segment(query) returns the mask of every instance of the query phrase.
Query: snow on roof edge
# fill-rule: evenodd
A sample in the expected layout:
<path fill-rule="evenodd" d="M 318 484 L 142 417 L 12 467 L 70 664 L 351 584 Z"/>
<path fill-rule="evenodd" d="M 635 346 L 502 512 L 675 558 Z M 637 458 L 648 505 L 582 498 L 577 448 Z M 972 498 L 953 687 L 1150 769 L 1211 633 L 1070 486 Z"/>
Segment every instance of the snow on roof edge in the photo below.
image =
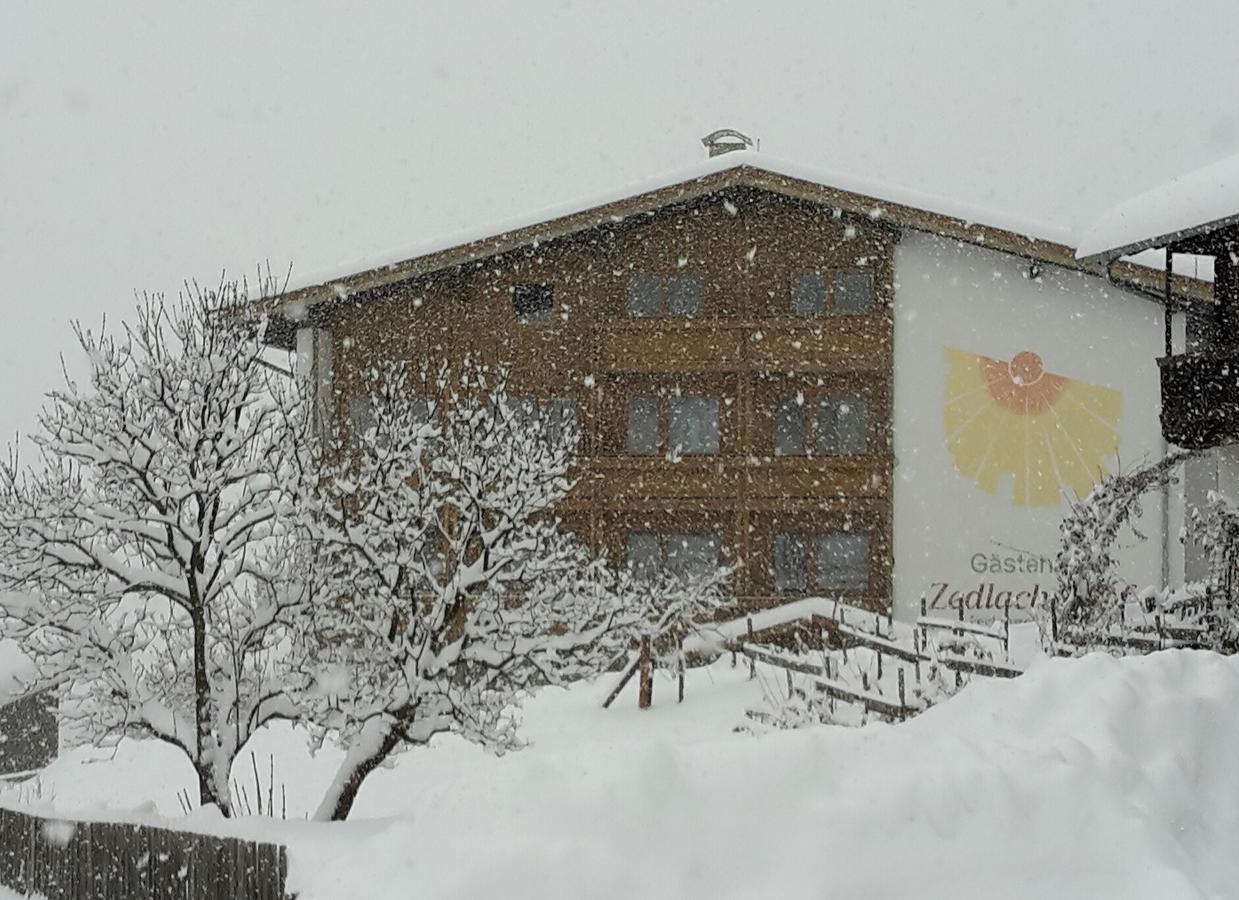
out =
<path fill-rule="evenodd" d="M 1081 234 L 1075 256 L 1081 261 L 1108 260 L 1166 244 L 1191 235 L 1216 229 L 1239 221 L 1239 155 L 1222 159 L 1183 174 L 1129 198 L 1104 212 Z"/>
<path fill-rule="evenodd" d="M 937 196 L 855 175 L 815 169 L 755 151 L 744 150 L 726 153 L 624 185 L 612 191 L 545 208 L 499 223 L 475 227 L 406 247 L 352 260 L 348 263 L 312 271 L 303 278 L 293 276 L 286 289 L 291 292 L 331 283 L 359 273 L 391 267 L 405 262 L 534 226 L 707 176 L 747 166 L 787 177 L 959 219 L 965 222 L 989 226 L 1034 239 L 1050 241 L 1070 246 L 1072 235 L 1068 229 L 1030 222 L 979 207 L 974 207 Z"/>

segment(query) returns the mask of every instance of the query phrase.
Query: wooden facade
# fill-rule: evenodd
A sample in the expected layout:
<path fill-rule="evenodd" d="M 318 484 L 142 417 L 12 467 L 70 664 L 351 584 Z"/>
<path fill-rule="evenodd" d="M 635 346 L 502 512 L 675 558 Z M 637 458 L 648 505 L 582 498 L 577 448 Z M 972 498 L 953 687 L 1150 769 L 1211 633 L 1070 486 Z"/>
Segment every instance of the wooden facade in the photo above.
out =
<path fill-rule="evenodd" d="M 576 487 L 560 511 L 565 524 L 617 561 L 624 561 L 632 534 L 715 534 L 723 561 L 740 565 L 732 581 L 738 607 L 759 609 L 819 588 L 811 570 L 801 584 L 775 577 L 775 536 L 798 535 L 810 570 L 817 536 L 859 535 L 866 558 L 864 578 L 854 575 L 834 592 L 854 603 L 888 610 L 891 593 L 891 445 L 893 256 L 899 232 L 888 223 L 742 184 L 625 216 L 574 233 L 357 291 L 316 314 L 316 324 L 329 344 L 334 417 L 347 429 L 351 403 L 361 394 L 360 373 L 388 359 L 457 360 L 466 356 L 511 367 L 509 391 L 516 396 L 574 402 L 582 431 Z M 703 398 L 716 410 L 717 443 L 702 452 L 676 454 L 668 439 L 669 420 L 683 397 Z M 654 447 L 634 453 L 629 420 L 632 397 L 646 404 Z M 831 427 L 830 410 L 847 412 L 849 445 L 817 451 L 818 432 Z M 776 446 L 775 427 L 803 429 L 806 453 Z M 778 408 L 791 397 L 804 406 L 806 422 L 777 427 Z"/>

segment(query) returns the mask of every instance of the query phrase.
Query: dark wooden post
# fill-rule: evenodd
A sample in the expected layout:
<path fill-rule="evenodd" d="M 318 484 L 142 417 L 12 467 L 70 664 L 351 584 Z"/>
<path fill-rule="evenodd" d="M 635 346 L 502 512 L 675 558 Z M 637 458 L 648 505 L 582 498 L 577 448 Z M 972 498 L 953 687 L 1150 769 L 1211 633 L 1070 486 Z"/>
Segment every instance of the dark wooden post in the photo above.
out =
<path fill-rule="evenodd" d="M 677 702 L 682 703 L 684 699 L 685 683 L 685 666 L 683 646 L 683 639 L 681 638 L 679 645 L 679 649 L 677 665 L 678 685 L 678 695 Z"/>
<path fill-rule="evenodd" d="M 897 671 L 898 685 L 898 695 L 900 706 L 906 710 L 905 687 L 905 675 L 904 668 L 900 667 Z"/>
<path fill-rule="evenodd" d="M 1051 595 L 1051 656 L 1057 655 L 1058 626 L 1057 623 L 1057 594 Z"/>
<path fill-rule="evenodd" d="M 753 642 L 754 632 L 752 617 L 747 617 L 747 636 L 750 644 Z M 756 678 L 756 660 L 750 656 L 749 659 L 749 666 L 750 670 L 749 675 L 750 680 Z"/>
<path fill-rule="evenodd" d="M 914 627 L 913 634 L 914 664 L 914 673 L 917 684 L 921 683 L 921 668 L 920 664 L 921 654 L 921 648 L 920 633 L 918 629 Z"/>
<path fill-rule="evenodd" d="M 1004 656 L 1007 662 L 1010 662 L 1010 597 L 1009 594 L 1005 601 L 1004 608 L 1004 633 L 1003 642 Z"/>
<path fill-rule="evenodd" d="M 639 669 L 640 675 L 639 708 L 646 709 L 652 705 L 653 683 L 653 674 L 651 640 L 649 636 L 643 636 L 640 645 Z"/>

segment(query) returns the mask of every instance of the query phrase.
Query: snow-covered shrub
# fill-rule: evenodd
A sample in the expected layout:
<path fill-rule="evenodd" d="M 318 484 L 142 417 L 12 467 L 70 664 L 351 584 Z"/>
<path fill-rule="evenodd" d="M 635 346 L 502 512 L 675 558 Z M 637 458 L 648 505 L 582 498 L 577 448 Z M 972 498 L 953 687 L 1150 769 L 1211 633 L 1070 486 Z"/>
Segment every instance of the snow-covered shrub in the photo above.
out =
<path fill-rule="evenodd" d="M 182 751 L 197 771 L 199 803 L 230 811 L 229 773 L 234 759 L 253 733 L 271 718 L 292 714 L 286 694 L 290 611 L 304 599 L 292 513 L 303 418 L 295 389 L 265 365 L 261 326 L 242 323 L 249 299 L 242 284 L 224 283 L 213 289 L 193 288 L 175 304 L 151 297 L 140 305 L 135 322 L 118 330 L 74 329 L 90 370 L 85 384 L 70 379 L 50 395 L 32 439 L 39 451 L 38 466 L 24 468 L 14 456 L 0 468 L 0 575 L 7 592 L 1 599 L 3 634 L 17 640 L 36 668 L 29 690 L 58 690 L 65 729 L 84 740 L 106 742 L 128 735 L 158 739 Z"/>
<path fill-rule="evenodd" d="M 308 481 L 302 507 L 327 587 L 306 614 L 301 632 L 307 659 L 304 703 L 319 740 L 329 736 L 343 742 L 347 755 L 317 813 L 320 818 L 346 818 L 367 775 L 404 748 L 426 744 L 437 734 L 451 731 L 497 752 L 517 745 L 515 709 L 526 688 L 595 673 L 631 638 L 635 615 L 624 609 L 616 574 L 556 524 L 554 506 L 567 495 L 577 435 L 570 422 L 553 429 L 529 420 L 507 394 L 505 374 L 467 363 L 461 372 L 414 373 L 408 366 L 393 365 L 368 377 L 370 419 L 350 440 L 321 448 L 318 476 Z M 419 396 L 411 383 L 413 374 L 433 385 L 434 397 Z"/>
<path fill-rule="evenodd" d="M 1239 646 L 1239 583 L 1235 579 L 1239 553 L 1239 510 L 1232 500 L 1217 492 L 1210 492 L 1203 506 L 1190 512 L 1186 532 L 1208 558 L 1208 571 L 1203 581 L 1159 588 L 1129 584 L 1118 575 L 1114 549 L 1121 533 L 1140 513 L 1141 497 L 1176 481 L 1180 467 L 1195 454 L 1183 450 L 1133 470 L 1106 477 L 1087 498 L 1075 504 L 1061 526 L 1062 543 L 1056 562 L 1058 597 L 1054 610 L 1042 610 L 1042 630 L 1048 632 L 1052 612 L 1059 630 L 1075 628 L 1087 634 L 1121 633 L 1135 624 L 1149 631 L 1156 620 L 1163 628 L 1188 627 L 1200 629 L 1200 640 L 1229 653 Z"/>

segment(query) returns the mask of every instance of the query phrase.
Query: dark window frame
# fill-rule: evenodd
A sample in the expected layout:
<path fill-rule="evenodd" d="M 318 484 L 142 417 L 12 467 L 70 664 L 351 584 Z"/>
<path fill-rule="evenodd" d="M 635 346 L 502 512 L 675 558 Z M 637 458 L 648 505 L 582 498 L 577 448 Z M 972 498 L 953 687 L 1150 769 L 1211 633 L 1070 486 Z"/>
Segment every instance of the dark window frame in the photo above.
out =
<path fill-rule="evenodd" d="M 673 405 L 678 401 L 700 401 L 713 406 L 714 416 L 712 442 L 709 449 L 679 449 L 679 455 L 704 458 L 721 456 L 723 452 L 723 426 L 725 403 L 722 394 L 710 394 L 695 390 L 687 391 L 646 392 L 627 394 L 624 406 L 624 455 L 650 457 L 672 452 L 677 448 L 671 442 L 673 430 Z M 647 414 L 650 407 L 654 407 L 655 439 L 654 443 L 641 443 L 635 447 L 634 408 L 645 407 Z"/>
<path fill-rule="evenodd" d="M 802 269 L 793 273 L 789 285 L 788 302 L 791 315 L 806 319 L 871 315 L 878 311 L 877 286 L 874 270 L 857 266 L 856 268 L 842 268 Z M 863 301 L 859 303 L 844 299 L 853 294 L 859 299 L 863 294 Z M 865 288 L 863 292 L 854 292 L 859 286 L 858 281 L 863 281 Z M 810 286 L 817 289 L 810 292 Z"/>
<path fill-rule="evenodd" d="M 873 563 L 873 537 L 869 531 L 843 528 L 796 528 L 771 532 L 771 583 L 777 594 L 803 595 L 825 592 L 867 593 L 871 586 Z M 856 545 L 858 551 L 851 561 L 844 552 L 841 563 L 831 566 L 823 566 L 823 549 L 832 543 Z M 790 565 L 795 571 L 786 570 Z"/>
<path fill-rule="evenodd" d="M 692 274 L 663 275 L 646 272 L 638 272 L 630 275 L 626 284 L 625 314 L 630 318 L 695 318 L 701 315 L 705 296 L 705 281 L 703 276 Z M 657 297 L 650 296 L 649 289 L 656 291 Z M 638 286 L 646 288 L 644 292 L 637 291 Z M 685 291 L 685 287 L 692 287 L 696 290 Z"/>
<path fill-rule="evenodd" d="M 548 282 L 522 282 L 512 285 L 512 303 L 514 318 L 521 324 L 545 324 L 553 319 L 554 307 L 554 286 Z"/>
<path fill-rule="evenodd" d="M 872 452 L 871 420 L 873 407 L 868 396 L 859 391 L 807 390 L 802 389 L 792 393 L 779 393 L 774 396 L 771 417 L 771 448 L 776 457 L 843 457 L 866 456 Z M 843 406 L 856 406 L 855 418 L 860 420 L 859 430 L 841 434 L 833 446 L 823 440 L 824 424 L 822 412 L 825 407 L 832 409 L 830 424 L 837 432 L 840 425 L 840 416 L 849 414 Z M 797 408 L 800 415 L 794 419 L 787 413 Z"/>

